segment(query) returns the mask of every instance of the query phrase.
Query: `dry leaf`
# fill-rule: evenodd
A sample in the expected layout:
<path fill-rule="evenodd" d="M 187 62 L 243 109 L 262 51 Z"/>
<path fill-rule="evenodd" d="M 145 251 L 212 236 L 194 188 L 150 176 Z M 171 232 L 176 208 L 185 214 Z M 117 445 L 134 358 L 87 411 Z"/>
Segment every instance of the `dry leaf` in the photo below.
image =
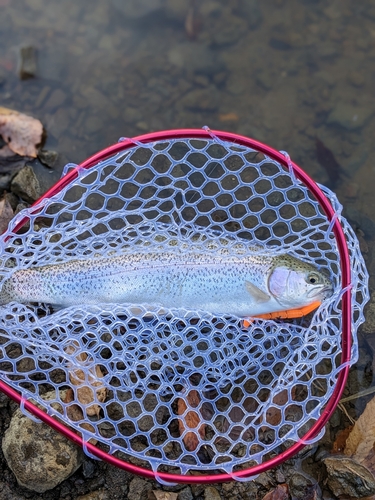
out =
<path fill-rule="evenodd" d="M 84 416 L 81 408 L 78 404 L 74 404 L 67 407 L 67 414 L 70 420 L 75 422 L 83 420 Z M 69 403 L 74 401 L 74 392 L 70 387 L 66 392 L 65 399 L 64 397 L 63 403 Z M 80 427 L 90 432 L 94 433 L 95 431 L 94 427 L 90 423 L 85 422 L 81 424 L 80 423 Z M 88 442 L 94 445 L 98 442 L 95 438 L 91 438 Z"/>
<path fill-rule="evenodd" d="M 280 409 L 271 405 L 266 412 L 266 420 L 268 424 L 273 425 L 278 425 L 281 421 L 282 417 L 282 413 Z M 284 390 L 274 395 L 273 401 L 275 404 L 283 407 L 288 401 L 288 390 Z"/>
<path fill-rule="evenodd" d="M 43 127 L 40 121 L 32 117 L 7 108 L 0 107 L 0 134 L 6 144 L 0 151 L 0 157 L 14 156 L 14 154 L 36 158 L 37 156 L 37 147 L 42 141 Z"/>
<path fill-rule="evenodd" d="M 219 115 L 219 120 L 222 122 L 226 122 L 237 121 L 239 120 L 239 116 L 235 113 L 234 112 L 230 112 L 228 113 L 224 113 Z"/>
<path fill-rule="evenodd" d="M 10 221 L 13 217 L 14 215 L 13 210 L 7 198 L 3 198 L 5 199 L 0 200 L 0 234 L 2 234 L 7 228 Z"/>
<path fill-rule="evenodd" d="M 332 446 L 332 453 L 341 453 L 344 451 L 346 444 L 347 439 L 353 428 L 352 424 L 344 429 L 341 430 L 337 433 L 336 438 Z"/>
<path fill-rule="evenodd" d="M 200 417 L 198 413 L 194 411 L 190 411 L 185 415 L 184 419 L 180 418 L 179 421 L 179 430 L 181 435 L 185 430 L 185 423 L 188 428 L 197 428 L 200 422 Z M 198 447 L 199 441 L 196 432 L 188 432 L 183 439 L 186 447 L 190 451 L 194 451 Z M 198 393 L 196 390 L 192 390 L 186 395 L 186 399 L 189 405 L 194 408 L 198 406 L 200 402 L 200 398 Z M 184 399 L 180 398 L 178 401 L 178 415 L 182 415 L 186 411 L 187 407 L 186 403 Z M 205 433 L 205 424 L 201 424 L 198 430 L 199 435 L 204 439 Z"/>
<path fill-rule="evenodd" d="M 98 365 L 94 366 L 95 372 L 91 367 L 88 371 L 80 368 L 76 368 L 77 364 L 84 365 L 88 358 L 87 353 L 81 352 L 75 358 L 77 363 L 69 374 L 70 381 L 73 385 L 78 386 L 77 391 L 78 401 L 86 406 L 86 412 L 88 416 L 98 416 L 101 408 L 99 404 L 89 404 L 96 400 L 100 402 L 104 402 L 107 396 L 107 390 L 99 379 L 103 377 L 103 373 Z M 69 354 L 73 354 L 77 349 L 77 345 L 75 342 L 74 345 L 69 346 L 65 351 Z M 92 387 L 95 387 L 96 399 L 93 388 Z"/>
<path fill-rule="evenodd" d="M 159 490 L 153 490 L 149 492 L 148 496 L 149 500 L 177 500 L 178 494 L 174 492 L 170 492 Z"/>
<path fill-rule="evenodd" d="M 263 500 L 285 500 L 289 498 L 288 489 L 288 485 L 286 484 L 279 484 L 276 489 L 269 491 L 263 498 Z"/>
<path fill-rule="evenodd" d="M 361 463 L 367 456 L 373 448 L 375 440 L 375 397 L 368 402 L 364 411 L 355 424 L 347 439 L 344 453 L 348 456 L 351 456 Z"/>
<path fill-rule="evenodd" d="M 346 442 L 344 453 L 352 458 L 362 465 L 368 468 L 371 472 L 375 474 L 375 454 L 374 450 L 375 442 L 375 397 L 368 402 L 364 411 L 356 422 L 347 439 Z"/>

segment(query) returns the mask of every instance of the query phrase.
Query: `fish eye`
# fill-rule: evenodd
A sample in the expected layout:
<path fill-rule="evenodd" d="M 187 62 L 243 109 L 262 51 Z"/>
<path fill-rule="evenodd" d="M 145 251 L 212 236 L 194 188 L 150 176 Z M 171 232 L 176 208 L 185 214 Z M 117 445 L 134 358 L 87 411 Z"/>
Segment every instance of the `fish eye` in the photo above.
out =
<path fill-rule="evenodd" d="M 308 274 L 307 278 L 307 282 L 310 284 L 318 284 L 320 282 L 320 278 L 318 274 L 313 272 L 312 272 Z"/>

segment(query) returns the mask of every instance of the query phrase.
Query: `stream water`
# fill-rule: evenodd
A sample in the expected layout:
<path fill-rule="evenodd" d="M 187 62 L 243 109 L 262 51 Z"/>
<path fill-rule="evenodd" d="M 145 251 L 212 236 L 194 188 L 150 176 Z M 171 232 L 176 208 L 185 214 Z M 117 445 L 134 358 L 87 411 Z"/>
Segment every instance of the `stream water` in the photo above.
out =
<path fill-rule="evenodd" d="M 38 164 L 37 169 L 44 191 L 60 177 L 63 166 L 68 162 L 77 163 L 121 138 L 159 130 L 207 126 L 249 136 L 285 152 L 315 180 L 333 189 L 344 207 L 344 213 L 357 233 L 370 275 L 370 292 L 375 287 L 375 199 L 374 195 L 375 77 L 375 5 L 372 1 L 336 0 L 325 2 L 321 0 L 212 0 L 88 0 L 59 2 L 46 0 L 0 0 L 0 106 L 15 109 L 40 119 L 46 131 L 45 149 L 58 151 L 60 159 L 51 170 Z M 77 498 L 104 485 L 108 489 L 113 477 L 124 487 L 123 494 L 128 493 L 130 478 L 98 466 L 91 476 L 78 474 L 44 496 L 36 496 L 17 486 L 1 454 L 0 497 L 10 499 L 39 498 Z M 375 300 L 367 307 L 367 321 L 359 334 L 360 358 L 350 374 L 345 396 L 351 396 L 373 385 L 372 347 L 375 343 Z M 336 409 L 325 443 L 329 447 L 337 432 L 359 416 L 370 399 L 371 395 L 345 402 L 345 412 Z M 20 48 L 34 46 L 36 53 L 36 72 L 34 78 L 20 79 Z M 9 425 L 9 410 L 6 402 L 0 401 L 1 433 Z M 190 491 L 192 498 L 209 498 L 203 487 Z M 15 493 L 1 497 L 5 482 L 13 485 Z M 235 494 L 228 488 L 220 490 L 222 498 L 229 499 Z"/>

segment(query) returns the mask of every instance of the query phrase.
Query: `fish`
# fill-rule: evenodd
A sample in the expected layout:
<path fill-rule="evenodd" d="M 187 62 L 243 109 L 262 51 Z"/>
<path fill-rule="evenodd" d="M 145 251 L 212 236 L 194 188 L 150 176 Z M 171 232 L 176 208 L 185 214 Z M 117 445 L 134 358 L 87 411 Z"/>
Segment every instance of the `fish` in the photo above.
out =
<path fill-rule="evenodd" d="M 79 305 L 108 303 L 142 305 L 146 307 L 205 311 L 214 315 L 235 315 L 239 317 L 246 317 L 303 307 L 329 297 L 333 291 L 332 282 L 329 276 L 315 265 L 288 254 L 273 254 L 264 250 L 249 251 L 245 254 L 231 254 L 227 249 L 213 253 L 195 250 L 175 251 L 168 249 L 161 251 L 140 249 L 136 252 L 130 252 L 118 255 L 85 259 L 15 270 L 3 283 L 0 293 L 0 306 L 13 301 L 20 303 L 45 303 L 57 308 L 62 308 Z"/>

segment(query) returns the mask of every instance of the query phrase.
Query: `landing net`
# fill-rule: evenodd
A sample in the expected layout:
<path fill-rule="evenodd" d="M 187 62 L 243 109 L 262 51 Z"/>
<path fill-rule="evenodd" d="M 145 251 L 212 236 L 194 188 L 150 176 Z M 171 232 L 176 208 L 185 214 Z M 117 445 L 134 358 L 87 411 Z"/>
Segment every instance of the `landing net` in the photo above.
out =
<path fill-rule="evenodd" d="M 14 301 L 0 308 L 0 361 L 1 387 L 27 409 L 85 446 L 86 451 L 127 469 L 165 481 L 201 481 L 250 478 L 317 439 L 343 388 L 349 365 L 357 360 L 356 330 L 363 321 L 363 307 L 368 299 L 367 274 L 354 231 L 341 215 L 341 206 L 331 190 L 314 184 L 288 157 L 256 142 L 236 135 L 201 130 L 167 132 L 123 141 L 77 166 L 67 166 L 64 178 L 36 204 L 17 215 L 0 241 L 0 286 L 16 270 L 65 262 L 74 259 L 93 260 L 129 252 L 195 250 L 204 254 L 226 251 L 230 254 L 245 255 L 256 245 L 275 255 L 286 253 L 313 263 L 330 275 L 335 291 L 313 314 L 294 321 L 255 320 L 248 326 L 237 316 L 216 317 L 204 311 L 154 309 L 135 304 L 77 305 L 55 311 L 47 304 L 19 304 Z M 204 476 L 193 476 L 196 470 Z"/>

